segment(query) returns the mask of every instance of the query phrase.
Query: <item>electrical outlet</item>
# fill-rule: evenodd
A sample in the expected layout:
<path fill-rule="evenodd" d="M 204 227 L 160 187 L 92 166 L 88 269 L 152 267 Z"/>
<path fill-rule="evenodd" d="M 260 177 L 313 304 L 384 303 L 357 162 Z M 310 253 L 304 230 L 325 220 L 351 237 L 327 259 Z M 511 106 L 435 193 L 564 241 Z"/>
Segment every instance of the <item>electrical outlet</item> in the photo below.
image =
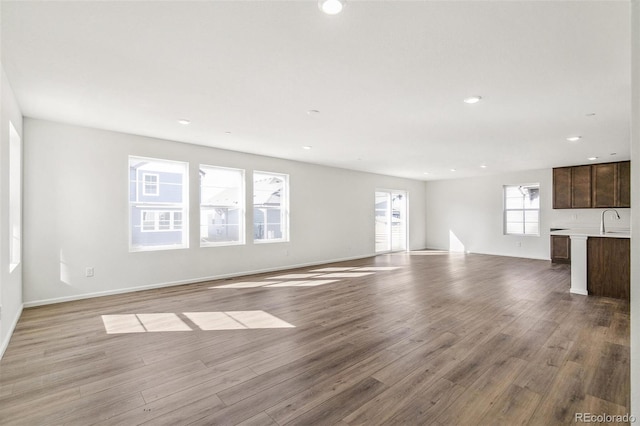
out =
<path fill-rule="evenodd" d="M 516 244 L 517 247 L 521 247 L 522 244 L 521 241 L 517 241 Z"/>
<path fill-rule="evenodd" d="M 576 214 L 572 214 L 571 217 L 572 221 L 573 219 L 574 221 L 578 219 L 578 215 Z"/>
<path fill-rule="evenodd" d="M 94 268 L 92 267 L 87 267 L 85 270 L 85 276 L 88 277 L 94 277 Z"/>

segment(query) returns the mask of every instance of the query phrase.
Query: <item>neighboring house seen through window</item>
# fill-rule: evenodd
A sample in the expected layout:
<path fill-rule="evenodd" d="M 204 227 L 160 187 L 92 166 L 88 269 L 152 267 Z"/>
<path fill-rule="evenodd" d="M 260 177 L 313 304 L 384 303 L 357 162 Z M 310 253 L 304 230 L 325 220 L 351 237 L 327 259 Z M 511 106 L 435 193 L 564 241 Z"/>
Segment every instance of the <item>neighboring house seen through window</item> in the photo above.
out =
<path fill-rule="evenodd" d="M 184 248 L 188 247 L 188 228 L 187 224 L 188 200 L 188 163 L 182 162 L 129 156 L 129 165 L 130 245 L 130 251 L 158 250 L 163 249 Z"/>
<path fill-rule="evenodd" d="M 159 175 L 155 174 L 143 173 L 143 195 L 148 196 L 159 196 Z"/>
<path fill-rule="evenodd" d="M 539 184 L 530 184 L 528 185 L 513 185 L 504 187 L 504 233 L 510 235 L 528 235 L 539 236 L 540 191 Z"/>
<path fill-rule="evenodd" d="M 162 211 L 144 210 L 141 212 L 142 216 L 141 221 L 142 225 L 141 232 L 173 231 L 182 229 L 182 213 L 177 211 Z"/>
<path fill-rule="evenodd" d="M 237 244 L 243 244 L 245 240 L 245 209 L 244 170 L 228 168 L 200 165 L 200 246 L 211 246 Z"/>
<path fill-rule="evenodd" d="M 289 241 L 289 236 L 288 211 L 289 207 L 288 194 L 289 190 L 288 175 L 255 171 L 253 175 L 253 215 L 254 237 L 254 242 L 268 242 Z"/>

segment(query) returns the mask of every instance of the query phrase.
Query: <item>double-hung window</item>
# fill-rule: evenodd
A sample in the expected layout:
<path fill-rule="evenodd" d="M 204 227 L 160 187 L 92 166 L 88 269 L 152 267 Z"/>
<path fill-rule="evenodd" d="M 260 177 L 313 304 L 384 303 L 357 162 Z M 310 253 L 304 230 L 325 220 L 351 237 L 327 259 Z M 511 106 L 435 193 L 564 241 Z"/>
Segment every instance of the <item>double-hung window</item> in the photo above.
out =
<path fill-rule="evenodd" d="M 22 212 L 22 187 L 21 183 L 22 171 L 22 146 L 20 137 L 12 123 L 9 123 L 9 227 L 9 268 L 11 273 L 21 262 L 21 254 L 22 248 L 21 244 L 22 228 L 21 222 Z"/>
<path fill-rule="evenodd" d="M 159 196 L 159 175 L 155 173 L 142 173 L 143 187 L 143 195 L 148 196 Z"/>
<path fill-rule="evenodd" d="M 288 199 L 289 185 L 289 179 L 288 175 L 265 172 L 254 171 L 253 178 L 253 233 L 255 242 L 276 242 L 289 240 L 289 203 Z"/>
<path fill-rule="evenodd" d="M 130 251 L 156 250 L 188 247 L 188 163 L 175 161 L 129 156 L 129 197 L 130 219 Z"/>
<path fill-rule="evenodd" d="M 529 184 L 527 185 L 510 185 L 504 187 L 504 233 L 508 235 L 530 235 L 539 236 L 540 196 L 540 189 L 539 184 Z"/>
<path fill-rule="evenodd" d="M 243 244 L 245 240 L 245 203 L 244 180 L 244 170 L 200 165 L 200 246 L 209 246 Z"/>

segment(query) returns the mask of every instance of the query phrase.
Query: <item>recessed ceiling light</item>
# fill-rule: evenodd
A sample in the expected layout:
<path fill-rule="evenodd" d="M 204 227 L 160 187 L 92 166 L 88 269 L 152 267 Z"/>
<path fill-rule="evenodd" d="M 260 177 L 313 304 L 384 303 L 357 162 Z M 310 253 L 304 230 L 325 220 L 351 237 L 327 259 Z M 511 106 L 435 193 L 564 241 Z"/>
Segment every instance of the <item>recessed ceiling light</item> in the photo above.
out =
<path fill-rule="evenodd" d="M 468 104 L 474 104 L 479 102 L 482 98 L 481 96 L 472 96 L 464 99 L 464 102 Z"/>
<path fill-rule="evenodd" d="M 311 116 L 317 115 L 321 112 L 318 110 L 312 109 L 307 111 L 307 114 Z"/>
<path fill-rule="evenodd" d="M 429 172 L 423 172 L 424 175 L 428 175 L 431 173 Z"/>
<path fill-rule="evenodd" d="M 482 168 L 487 168 L 487 165 L 483 164 L 479 166 Z"/>
<path fill-rule="evenodd" d="M 451 172 L 455 172 L 458 171 L 454 168 L 450 169 Z"/>
<path fill-rule="evenodd" d="M 597 114 L 593 112 L 591 113 L 587 113 L 586 115 L 587 117 L 591 117 L 596 115 Z"/>
<path fill-rule="evenodd" d="M 614 156 L 618 154 L 614 152 L 615 153 L 610 153 L 610 156 Z"/>
<path fill-rule="evenodd" d="M 567 140 L 571 142 L 575 142 L 579 141 L 582 137 L 578 135 L 574 136 L 571 136 L 566 138 Z"/>
<path fill-rule="evenodd" d="M 598 159 L 598 157 L 589 157 L 588 160 L 590 161 L 594 161 Z"/>
<path fill-rule="evenodd" d="M 312 146 L 303 146 L 302 148 L 306 150 L 311 150 L 312 148 Z"/>
<path fill-rule="evenodd" d="M 226 135 L 230 135 L 232 133 L 230 131 L 226 131 L 225 133 Z"/>
<path fill-rule="evenodd" d="M 320 10 L 329 15 L 334 15 L 339 13 L 343 10 L 346 0 L 319 0 L 318 3 Z"/>
<path fill-rule="evenodd" d="M 184 125 L 188 125 L 192 122 L 190 120 L 186 119 L 179 119 L 178 122 L 179 124 Z"/>

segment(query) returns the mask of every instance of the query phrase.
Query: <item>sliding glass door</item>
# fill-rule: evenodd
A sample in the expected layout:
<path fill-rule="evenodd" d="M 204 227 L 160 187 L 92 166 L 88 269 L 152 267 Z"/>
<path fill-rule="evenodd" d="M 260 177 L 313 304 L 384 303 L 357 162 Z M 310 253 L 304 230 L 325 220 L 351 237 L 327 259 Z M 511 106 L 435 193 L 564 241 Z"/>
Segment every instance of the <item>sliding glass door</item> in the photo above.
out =
<path fill-rule="evenodd" d="M 405 191 L 394 191 L 378 190 L 375 194 L 375 246 L 377 253 L 396 251 L 403 251 L 407 249 L 407 196 Z"/>

